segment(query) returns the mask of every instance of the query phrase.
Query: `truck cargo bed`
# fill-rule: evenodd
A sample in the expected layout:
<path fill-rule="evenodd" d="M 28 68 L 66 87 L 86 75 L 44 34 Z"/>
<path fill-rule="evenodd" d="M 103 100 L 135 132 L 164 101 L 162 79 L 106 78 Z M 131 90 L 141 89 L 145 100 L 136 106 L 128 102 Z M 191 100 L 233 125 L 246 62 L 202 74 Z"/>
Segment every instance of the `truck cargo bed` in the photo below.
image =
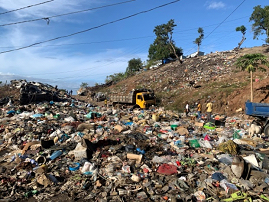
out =
<path fill-rule="evenodd" d="M 245 111 L 246 115 L 254 116 L 259 117 L 269 117 L 269 104 L 267 103 L 256 103 L 247 101 L 245 106 Z"/>
<path fill-rule="evenodd" d="M 132 104 L 133 103 L 132 98 L 131 96 L 116 95 L 112 95 L 114 96 L 110 96 L 112 97 L 110 98 L 112 102 L 119 103 L 128 103 Z"/>

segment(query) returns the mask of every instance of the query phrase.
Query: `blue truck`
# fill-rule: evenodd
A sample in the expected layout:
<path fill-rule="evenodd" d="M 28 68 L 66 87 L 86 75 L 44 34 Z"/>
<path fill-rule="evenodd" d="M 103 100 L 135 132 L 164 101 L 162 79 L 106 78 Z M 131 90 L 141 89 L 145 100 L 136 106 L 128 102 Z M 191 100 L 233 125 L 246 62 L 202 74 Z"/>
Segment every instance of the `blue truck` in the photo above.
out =
<path fill-rule="evenodd" d="M 250 116 L 254 117 L 256 123 L 260 124 L 262 128 L 262 132 L 264 133 L 266 137 L 269 137 L 269 103 L 257 103 L 251 102 L 248 100 L 245 104 L 245 114 Z"/>

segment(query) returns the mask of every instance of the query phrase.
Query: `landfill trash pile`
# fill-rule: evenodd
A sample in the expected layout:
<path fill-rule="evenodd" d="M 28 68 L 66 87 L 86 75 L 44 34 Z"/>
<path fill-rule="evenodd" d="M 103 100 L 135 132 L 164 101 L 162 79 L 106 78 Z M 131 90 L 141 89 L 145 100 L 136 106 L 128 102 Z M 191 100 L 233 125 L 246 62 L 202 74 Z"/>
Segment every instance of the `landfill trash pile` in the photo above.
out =
<path fill-rule="evenodd" d="M 104 85 L 96 85 L 92 87 L 88 87 L 89 94 L 93 92 L 103 92 L 110 98 L 111 94 L 120 94 L 127 95 L 132 89 L 141 88 L 147 88 L 151 87 L 158 99 L 158 105 L 170 109 L 183 111 L 187 101 L 191 105 L 199 100 L 203 103 L 206 103 L 207 98 L 211 98 L 216 112 L 229 116 L 233 116 L 238 111 L 243 113 L 245 102 L 250 99 L 250 74 L 246 71 L 242 71 L 234 66 L 237 59 L 247 53 L 256 53 L 269 54 L 269 46 L 265 47 L 257 47 L 240 49 L 239 51 L 232 50 L 210 53 L 205 55 L 192 58 L 184 59 L 182 64 L 177 61 L 162 65 L 155 69 L 149 70 L 144 70 L 133 76 L 118 82 Z M 269 103 L 269 74 L 268 67 L 266 73 L 257 71 L 254 76 L 255 82 L 253 83 L 254 87 L 254 102 Z"/>
<path fill-rule="evenodd" d="M 153 107 L 149 110 L 131 109 L 116 109 L 110 106 L 96 106 L 69 98 L 66 102 L 46 101 L 24 105 L 5 104 L 1 106 L 0 129 L 0 201 L 51 201 L 60 196 L 65 196 L 65 201 L 101 201 L 105 202 L 140 201 L 174 202 L 179 201 L 189 202 L 193 201 L 226 202 L 240 201 L 269 202 L 269 139 L 262 134 L 256 134 L 250 138 L 248 132 L 251 121 L 239 118 L 213 114 L 211 122 L 206 122 L 204 114 L 201 119 L 192 119 L 182 114 L 177 114 L 159 107 Z M 64 199 L 55 199 L 60 202 Z"/>
<path fill-rule="evenodd" d="M 34 82 L 32 81 L 28 82 L 25 80 L 11 80 L 10 83 L 10 88 L 13 89 L 19 89 L 19 104 L 24 105 L 34 102 L 51 101 L 64 101 L 68 96 L 66 92 L 58 90 L 57 86 L 55 87 L 51 86 L 51 85 L 38 82 Z M 4 98 L 0 101 L 0 105 L 6 103 L 4 102 L 9 100 L 9 98 Z"/>

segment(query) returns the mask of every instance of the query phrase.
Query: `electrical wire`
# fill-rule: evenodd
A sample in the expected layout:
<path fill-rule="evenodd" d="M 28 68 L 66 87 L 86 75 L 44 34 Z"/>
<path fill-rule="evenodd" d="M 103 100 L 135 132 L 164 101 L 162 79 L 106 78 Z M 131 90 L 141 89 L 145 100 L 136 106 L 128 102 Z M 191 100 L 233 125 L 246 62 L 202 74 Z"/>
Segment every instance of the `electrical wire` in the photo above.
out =
<path fill-rule="evenodd" d="M 39 46 L 33 46 L 36 47 L 45 47 L 56 46 L 54 47 L 61 46 L 78 45 L 96 44 L 103 43 L 125 41 L 140 39 L 146 38 L 155 37 L 155 35 L 150 35 L 152 36 L 145 36 L 130 38 L 119 39 L 109 40 L 100 41 L 88 42 L 77 43 L 59 44 L 55 44 Z M 199 28 L 190 28 L 188 29 L 177 31 L 174 32 L 174 36 L 182 34 L 184 32 L 196 30 Z M 239 18 L 224 22 L 227 23 L 241 19 L 248 17 L 250 16 L 246 16 Z M 217 25 L 217 24 L 218 23 L 214 24 L 203 26 L 203 28 L 209 27 Z M 14 46 L 12 47 L 0 47 L 1 48 L 14 48 Z M 181 38 L 180 36 L 179 39 L 183 40 L 182 36 Z M 174 37 L 174 39 L 178 39 L 176 38 Z"/>
<path fill-rule="evenodd" d="M 130 1 L 121 2 L 113 4 L 97 7 L 83 10 L 67 13 L 55 15 L 53 16 L 40 18 L 36 19 L 21 21 L 12 23 L 2 24 L 1 23 L 0 27 L 6 26 L 19 24 L 31 22 L 43 20 L 47 21 L 47 24 L 49 24 L 51 18 L 61 17 L 62 16 L 74 14 L 88 11 L 93 10 L 99 9 L 103 8 L 117 5 L 125 3 L 130 3 L 128 2 L 137 1 L 135 0 L 128 0 Z"/>
<path fill-rule="evenodd" d="M 77 45 L 81 45 L 96 44 L 105 43 L 112 42 L 127 41 L 139 39 L 146 38 L 154 37 L 154 35 L 150 36 L 146 36 L 131 38 L 118 39 L 110 40 L 99 41 L 89 42 L 76 43 L 60 44 L 55 44 L 40 46 L 34 46 L 37 47 L 43 47 L 58 46 L 62 46 Z M 14 48 L 12 47 L 0 47 L 1 48 Z"/>
<path fill-rule="evenodd" d="M 210 36 L 217 28 L 221 25 L 235 12 L 246 0 L 243 0 L 229 15 L 220 23 L 205 37 L 204 36 L 204 40 Z M 197 46 L 195 46 L 191 48 L 187 53 L 188 53 L 196 47 Z"/>
<path fill-rule="evenodd" d="M 101 70 L 98 68 L 107 67 L 109 65 L 113 64 L 117 62 L 118 62 L 122 61 L 119 59 L 118 60 L 114 60 L 113 62 L 106 63 L 99 66 L 97 66 L 89 68 L 89 67 L 87 68 L 75 70 L 66 71 L 58 72 L 53 72 L 37 74 L 30 74 L 31 76 L 40 75 L 50 75 L 54 74 L 69 73 L 80 71 L 80 72 L 84 71 L 83 73 L 84 75 L 88 73 L 87 72 L 91 71 L 91 75 L 93 75 L 94 71 L 98 69 Z M 133 50 L 128 51 L 130 52 L 124 52 L 127 54 L 123 55 L 126 57 L 124 58 L 128 58 L 129 55 L 133 55 L 142 51 L 142 49 L 145 49 L 143 48 L 147 46 L 146 45 L 142 45 L 145 46 L 142 48 L 141 47 L 143 46 L 139 45 L 141 46 Z M 74 75 L 72 76 L 60 78 L 63 79 L 70 78 L 74 77 Z"/>
<path fill-rule="evenodd" d="M 40 5 L 54 1 L 55 0 L 50 0 L 48 1 L 47 1 L 36 4 L 31 5 L 17 9 L 12 10 L 1 13 L 0 14 L 1 15 L 13 12 L 21 10 L 32 7 Z"/>
<path fill-rule="evenodd" d="M 43 41 L 32 44 L 18 48 L 5 51 L 0 52 L 0 54 L 16 51 L 24 49 L 37 45 L 48 42 L 60 39 L 69 37 L 86 32 L 90 31 L 91 30 L 95 29 L 111 24 L 127 19 L 138 15 L 141 14 L 149 12 L 165 6 L 167 6 L 174 3 L 178 2 L 181 0 L 177 0 L 170 2 L 150 9 L 133 14 L 122 18 L 105 23 L 88 29 L 77 32 L 70 34 L 58 37 Z"/>
<path fill-rule="evenodd" d="M 244 0 L 229 14 L 221 23 L 217 24 L 219 25 L 215 27 L 204 39 L 205 39 L 211 35 L 218 27 L 222 24 L 236 11 L 246 0 Z"/>

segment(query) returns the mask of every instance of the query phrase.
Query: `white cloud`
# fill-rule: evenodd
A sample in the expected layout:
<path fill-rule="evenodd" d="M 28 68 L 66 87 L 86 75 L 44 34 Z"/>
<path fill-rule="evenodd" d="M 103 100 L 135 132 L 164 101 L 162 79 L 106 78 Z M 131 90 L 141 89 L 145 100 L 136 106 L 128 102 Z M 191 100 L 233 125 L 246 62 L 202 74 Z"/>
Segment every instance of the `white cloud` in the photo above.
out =
<path fill-rule="evenodd" d="M 20 10 L 14 12 L 8 13 L 15 15 L 15 16 L 20 18 L 33 17 L 44 17 L 52 15 L 60 14 L 60 12 L 62 13 L 66 13 L 81 9 L 85 2 L 85 0 L 76 1 L 56 0 L 58 1 L 54 1 L 39 5 Z M 0 1 L 0 6 L 1 8 L 7 10 L 5 11 L 9 11 L 29 6 L 30 5 L 38 4 L 44 2 L 46 2 L 41 0 L 38 2 L 35 0 L 27 0 L 29 1 L 21 0 L 17 0 L 9 1 L 4 0 Z"/>
<path fill-rule="evenodd" d="M 83 82 L 87 82 L 90 86 L 96 83 L 104 83 L 106 76 L 119 72 L 124 72 L 127 66 L 128 62 L 131 58 L 141 58 L 143 61 L 147 53 L 136 54 L 128 54 L 127 50 L 121 48 L 117 48 L 97 51 L 93 54 L 80 49 L 67 46 L 50 46 L 48 45 L 71 44 L 75 44 L 80 42 L 81 38 L 71 37 L 42 44 L 38 46 L 11 52 L 0 54 L 0 62 L 1 66 L 0 79 L 3 81 L 18 78 L 22 78 L 28 81 L 34 80 L 42 82 L 47 81 L 48 84 L 56 84 L 62 88 L 74 88 L 74 86 L 78 86 Z M 58 22 L 55 23 L 45 28 L 38 23 L 28 23 L 3 27 L 0 40 L 0 52 L 29 45 L 37 42 L 41 42 L 59 36 L 63 35 L 63 33 L 58 33 L 60 29 L 57 29 Z M 11 13 L 0 19 L 0 24 L 8 22 L 15 22 L 27 19 L 31 19 L 51 15 L 59 14 L 92 7 L 98 5 L 102 1 L 91 1 L 91 5 L 88 0 L 76 0 L 70 1 L 62 0 L 58 0 L 43 5 Z M 0 0 L 0 13 L 6 10 L 11 10 L 23 7 L 32 4 L 37 4 L 36 0 L 28 0 L 27 2 L 23 0 Z M 64 18 L 59 18 L 60 26 L 69 26 L 64 23 L 70 19 L 75 21 L 72 16 Z M 38 1 L 43 2 L 43 0 Z"/>
<path fill-rule="evenodd" d="M 207 4 L 207 9 L 220 9 L 225 7 L 225 5 L 222 1 L 216 2 L 218 1 L 213 1 L 205 3 Z"/>
<path fill-rule="evenodd" d="M 49 84 L 53 83 L 54 84 L 58 83 L 58 86 L 79 86 L 82 82 L 86 82 L 90 85 L 94 85 L 96 83 L 104 83 L 107 76 L 119 72 L 125 72 L 128 62 L 132 58 L 142 58 L 148 54 L 144 53 L 137 55 L 126 55 L 124 49 L 113 49 L 89 55 L 87 54 L 73 55 L 62 53 L 64 52 L 59 53 L 51 50 L 47 53 L 39 47 L 40 48 L 31 48 L 0 55 L 1 73 L 0 75 L 13 75 L 30 80 L 38 79 L 37 81 L 42 81 L 46 80 L 50 81 Z M 2 77 L 2 80 L 9 80 L 9 77 Z"/>

